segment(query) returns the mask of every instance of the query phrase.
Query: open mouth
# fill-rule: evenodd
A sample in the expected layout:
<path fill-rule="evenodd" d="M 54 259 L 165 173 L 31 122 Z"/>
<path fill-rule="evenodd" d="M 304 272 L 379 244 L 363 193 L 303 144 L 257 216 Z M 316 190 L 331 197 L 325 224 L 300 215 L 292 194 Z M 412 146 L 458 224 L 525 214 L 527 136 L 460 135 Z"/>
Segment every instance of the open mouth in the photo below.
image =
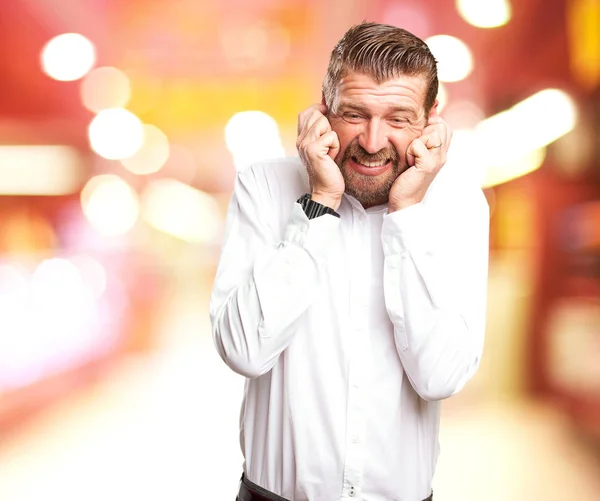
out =
<path fill-rule="evenodd" d="M 359 173 L 363 175 L 370 176 L 375 176 L 380 174 L 387 170 L 392 165 L 391 159 L 385 159 L 374 161 L 368 161 L 361 159 L 359 160 L 357 157 L 353 156 L 350 163 L 352 168 Z"/>
<path fill-rule="evenodd" d="M 368 161 L 360 160 L 356 157 L 352 157 L 352 160 L 357 164 L 370 168 L 375 168 L 384 166 L 390 161 L 389 159 L 385 159 L 377 161 Z"/>

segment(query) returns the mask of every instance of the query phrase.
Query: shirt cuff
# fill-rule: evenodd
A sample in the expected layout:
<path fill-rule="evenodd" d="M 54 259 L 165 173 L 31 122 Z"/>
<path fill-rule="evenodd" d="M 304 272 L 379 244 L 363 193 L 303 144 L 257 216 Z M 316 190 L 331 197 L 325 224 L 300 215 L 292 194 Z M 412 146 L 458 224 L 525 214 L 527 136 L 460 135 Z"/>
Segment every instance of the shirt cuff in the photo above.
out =
<path fill-rule="evenodd" d="M 433 229 L 427 214 L 426 208 L 422 201 L 406 208 L 385 215 L 381 234 L 384 253 L 386 257 L 403 253 L 405 251 L 415 251 L 430 252 L 432 249 L 432 233 Z"/>
<path fill-rule="evenodd" d="M 340 222 L 340 218 L 330 214 L 326 214 L 309 220 L 300 203 L 295 202 L 290 219 L 285 231 L 284 241 L 294 244 L 307 249 L 312 255 L 323 255 L 329 246 L 332 239 L 337 234 Z"/>

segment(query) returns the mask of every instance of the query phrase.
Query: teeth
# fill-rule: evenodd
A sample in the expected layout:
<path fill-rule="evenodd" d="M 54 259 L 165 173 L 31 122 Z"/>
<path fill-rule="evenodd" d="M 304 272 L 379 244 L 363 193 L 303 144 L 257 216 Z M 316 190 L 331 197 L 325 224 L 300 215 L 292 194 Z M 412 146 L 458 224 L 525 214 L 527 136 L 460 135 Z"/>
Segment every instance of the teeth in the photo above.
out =
<path fill-rule="evenodd" d="M 385 161 L 375 162 L 359 162 L 363 165 L 369 167 L 377 167 L 385 165 L 387 162 L 387 160 L 383 160 Z"/>

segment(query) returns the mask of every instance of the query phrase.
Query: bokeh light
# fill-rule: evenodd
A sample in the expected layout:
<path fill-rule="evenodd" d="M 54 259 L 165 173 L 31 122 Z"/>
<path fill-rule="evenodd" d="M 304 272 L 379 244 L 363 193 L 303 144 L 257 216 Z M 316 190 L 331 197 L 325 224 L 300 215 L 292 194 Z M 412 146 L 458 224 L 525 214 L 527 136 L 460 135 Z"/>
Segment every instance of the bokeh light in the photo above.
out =
<path fill-rule="evenodd" d="M 483 188 L 490 187 L 507 182 L 511 180 L 525 175 L 541 167 L 546 157 L 546 148 L 542 147 L 531 151 L 518 158 L 506 162 L 502 164 L 495 162 L 486 169 L 482 186 Z"/>
<path fill-rule="evenodd" d="M 276 158 L 284 155 L 285 151 L 282 144 L 277 123 L 271 116 L 261 111 L 245 111 L 236 114 L 230 119 L 225 128 L 225 137 L 227 146 L 234 158 L 234 163 L 237 169 L 242 169 L 257 161 L 269 158 Z"/>
<path fill-rule="evenodd" d="M 507 110 L 486 119 L 477 126 L 477 131 L 480 143 L 498 165 L 503 165 L 511 161 L 525 157 L 534 151 L 547 145 L 571 131 L 575 126 L 577 119 L 577 112 L 574 102 L 568 94 L 558 89 L 545 89 L 529 97 Z M 501 142 L 497 141 L 499 137 L 503 138 Z M 506 148 L 505 144 L 510 144 L 510 148 Z"/>
<path fill-rule="evenodd" d="M 218 203 L 212 196 L 174 179 L 160 179 L 150 183 L 142 196 L 142 215 L 145 221 L 158 230 L 186 241 L 197 243 L 214 243 L 220 233 L 222 225 Z"/>
<path fill-rule="evenodd" d="M 61 81 L 73 81 L 81 78 L 91 70 L 96 61 L 96 55 L 94 45 L 87 38 L 80 34 L 74 33 L 65 33 L 52 39 L 46 44 L 42 50 L 41 57 L 42 68 L 45 73 L 52 78 Z"/>
<path fill-rule="evenodd" d="M 456 0 L 456 7 L 461 17 L 468 23 L 474 26 L 482 28 L 492 28 L 504 25 L 511 19 L 512 9 L 509 0 Z"/>
<path fill-rule="evenodd" d="M 107 275 L 103 266 L 95 259 L 89 256 L 83 255 L 77 255 L 68 259 L 78 269 L 84 284 L 92 293 L 94 297 L 98 298 L 105 292 L 107 284 Z"/>
<path fill-rule="evenodd" d="M 135 154 L 128 158 L 121 160 L 123 166 L 133 173 L 141 175 L 150 174 L 156 172 L 162 168 L 169 158 L 170 150 L 168 138 L 159 128 L 153 125 L 143 124 L 143 142 L 141 146 Z"/>
<path fill-rule="evenodd" d="M 118 176 L 113 174 L 103 174 L 90 179 L 81 192 L 81 203 L 84 214 L 94 229 L 102 235 L 110 236 L 124 234 L 134 226 L 138 218 L 139 212 L 139 204 L 136 192 L 122 179 Z"/>
<path fill-rule="evenodd" d="M 463 129 L 474 129 L 485 117 L 483 110 L 474 102 L 467 100 L 457 100 L 459 101 L 454 101 L 447 105 L 444 111 L 444 118 L 448 124 L 453 130 Z"/>
<path fill-rule="evenodd" d="M 438 76 L 441 81 L 446 82 L 455 82 L 465 79 L 471 72 L 473 68 L 473 57 L 470 49 L 464 42 L 457 38 L 449 35 L 436 35 L 425 40 L 438 63 Z"/>
<path fill-rule="evenodd" d="M 12 311 L 27 298 L 28 291 L 28 285 L 27 280 L 22 270 L 11 264 L 0 264 L 0 317 L 4 317 Z"/>
<path fill-rule="evenodd" d="M 63 299 L 60 297 L 65 295 L 70 299 L 75 299 L 81 294 L 83 286 L 82 279 L 78 269 L 71 262 L 66 259 L 60 258 L 51 258 L 42 261 L 36 268 L 31 278 L 32 291 L 34 300 L 42 304 L 49 305 L 54 305 L 55 302 Z"/>
<path fill-rule="evenodd" d="M 444 110 L 447 105 L 448 101 L 448 92 L 446 86 L 441 82 L 439 82 L 437 100 L 438 98 L 438 107 L 437 109 L 439 114 L 442 110 Z"/>
<path fill-rule="evenodd" d="M 139 150 L 143 143 L 144 135 L 144 130 L 141 121 L 132 112 L 119 108 L 113 108 L 100 111 L 93 119 L 89 127 L 89 138 L 91 147 L 98 155 L 111 160 L 117 160 L 127 158 L 132 156 Z"/>
<path fill-rule="evenodd" d="M 81 154 L 75 147 L 63 145 L 0 145 L 0 195 L 43 195 L 52 196 L 76 193 L 81 187 L 84 168 Z"/>
<path fill-rule="evenodd" d="M 102 67 L 94 69 L 85 76 L 81 83 L 80 91 L 83 104 L 87 109 L 96 113 L 109 108 L 122 108 L 128 103 L 131 95 L 131 87 L 129 79 L 125 73 L 117 68 L 113 67 Z"/>

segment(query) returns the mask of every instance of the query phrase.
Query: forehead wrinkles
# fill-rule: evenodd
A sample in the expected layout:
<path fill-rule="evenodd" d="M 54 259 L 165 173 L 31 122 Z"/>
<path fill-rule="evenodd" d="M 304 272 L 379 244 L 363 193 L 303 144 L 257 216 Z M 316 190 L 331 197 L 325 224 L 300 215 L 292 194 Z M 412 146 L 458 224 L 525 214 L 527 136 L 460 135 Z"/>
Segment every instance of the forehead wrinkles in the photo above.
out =
<path fill-rule="evenodd" d="M 342 102 L 354 102 L 362 104 L 369 104 L 387 106 L 410 105 L 419 115 L 424 104 L 426 85 L 422 79 L 415 77 L 403 77 L 402 79 L 385 82 L 379 85 L 368 77 L 361 75 L 350 74 L 341 81 L 338 89 L 336 107 Z"/>

